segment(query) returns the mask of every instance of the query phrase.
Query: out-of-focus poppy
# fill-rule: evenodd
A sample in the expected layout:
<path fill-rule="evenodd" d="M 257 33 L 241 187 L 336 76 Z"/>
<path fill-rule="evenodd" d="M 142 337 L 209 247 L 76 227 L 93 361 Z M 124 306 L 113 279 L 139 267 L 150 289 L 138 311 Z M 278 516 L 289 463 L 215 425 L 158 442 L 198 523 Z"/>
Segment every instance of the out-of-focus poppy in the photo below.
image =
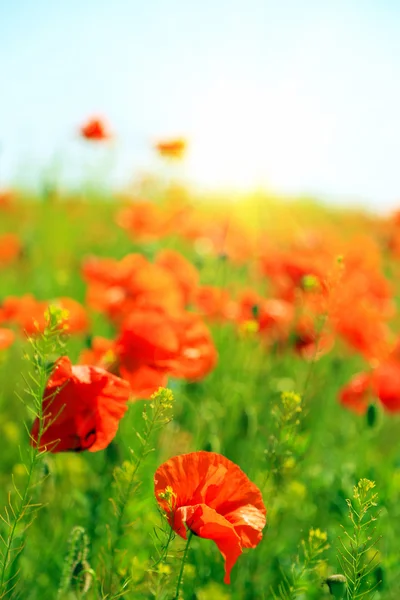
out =
<path fill-rule="evenodd" d="M 84 307 L 72 298 L 65 297 L 49 301 L 36 300 L 32 294 L 26 294 L 20 297 L 14 296 L 6 297 L 0 307 L 0 323 L 12 323 L 18 325 L 20 329 L 28 334 L 34 334 L 38 332 L 43 331 L 46 325 L 45 312 L 49 305 L 54 305 L 65 311 L 59 326 L 69 333 L 80 333 L 86 331 L 88 326 L 88 321 Z"/>
<path fill-rule="evenodd" d="M 133 394 L 142 398 L 148 398 L 157 389 L 166 385 L 171 362 L 179 351 L 179 340 L 164 313 L 154 310 L 139 310 L 132 313 L 124 322 L 115 345 L 116 352 L 119 362 L 119 374 L 130 383 Z"/>
<path fill-rule="evenodd" d="M 112 137 L 110 132 L 109 132 L 105 123 L 101 118 L 95 117 L 91 118 L 81 126 L 80 131 L 81 136 L 86 139 L 92 141 L 104 141 L 109 139 Z"/>
<path fill-rule="evenodd" d="M 66 297 L 61 297 L 47 303 L 59 308 L 63 310 L 64 317 L 62 321 L 64 330 L 70 334 L 79 333 L 83 333 L 87 331 L 89 326 L 89 322 L 85 308 L 79 302 L 72 298 Z"/>
<path fill-rule="evenodd" d="M 179 160 L 183 159 L 187 149 L 187 141 L 183 138 L 174 138 L 160 141 L 155 145 L 155 149 L 161 157 L 175 160 Z"/>
<path fill-rule="evenodd" d="M 241 224 L 235 221 L 233 217 L 226 218 L 226 216 L 214 215 L 212 217 L 193 211 L 180 224 L 178 230 L 178 234 L 184 238 L 194 242 L 195 249 L 201 254 L 213 254 L 218 256 L 222 259 L 227 258 L 233 262 L 241 264 L 254 257 L 255 247 L 254 240 L 245 227 Z"/>
<path fill-rule="evenodd" d="M 246 289 L 241 292 L 237 302 L 238 310 L 238 314 L 236 319 L 238 323 L 247 322 L 254 319 L 257 323 L 259 331 L 265 340 L 273 342 L 278 341 L 286 341 L 289 336 L 290 330 L 295 318 L 295 311 L 293 305 L 285 300 L 274 298 L 265 298 L 252 289 Z"/>
<path fill-rule="evenodd" d="M 182 310 L 185 306 L 185 295 L 186 291 L 182 282 L 183 273 L 177 275 L 163 266 L 149 262 L 141 254 L 128 254 L 121 261 L 93 257 L 86 260 L 83 266 L 83 276 L 89 285 L 87 295 L 87 303 L 96 310 L 106 313 L 109 318 L 118 324 L 127 316 L 137 309 L 146 308 L 160 308 L 170 312 Z"/>
<path fill-rule="evenodd" d="M 294 331 L 294 348 L 301 356 L 307 360 L 316 360 L 331 350 L 334 344 L 334 337 L 332 333 L 328 331 L 326 322 L 321 324 L 320 330 L 319 332 L 313 319 L 303 316 L 297 321 Z"/>
<path fill-rule="evenodd" d="M 368 403 L 372 392 L 371 385 L 371 373 L 359 373 L 352 377 L 348 384 L 345 385 L 341 390 L 339 396 L 341 404 L 357 413 L 361 415 L 365 413 L 368 407 Z"/>
<path fill-rule="evenodd" d="M 184 312 L 172 315 L 154 309 L 134 311 L 124 322 L 116 342 L 116 354 L 120 361 L 119 371 L 122 377 L 128 380 L 131 384 L 133 392 L 140 393 L 140 388 L 145 381 L 147 387 L 151 381 L 151 393 L 161 386 L 166 385 L 167 376 L 192 380 L 199 380 L 206 376 L 215 366 L 217 359 L 217 353 L 210 332 L 199 316 L 192 313 Z"/>
<path fill-rule="evenodd" d="M 152 202 L 144 200 L 137 200 L 128 206 L 122 208 L 116 215 L 116 223 L 131 234 L 132 238 L 136 240 L 146 241 L 158 239 L 162 238 L 171 233 L 165 214 L 159 206 Z"/>
<path fill-rule="evenodd" d="M 0 307 L 0 323 L 9 323 L 17 325 L 22 331 L 29 334 L 41 331 L 45 328 L 46 322 L 44 314 L 48 304 L 46 301 L 37 301 L 32 294 L 26 294 L 20 297 L 14 296 L 9 296 L 4 299 Z"/>
<path fill-rule="evenodd" d="M 121 419 L 126 412 L 130 391 L 128 383 L 100 368 L 86 365 L 73 366 L 68 357 L 63 356 L 56 362 L 53 372 L 48 381 L 42 401 L 43 418 L 41 432 L 39 418 L 35 420 L 31 433 L 31 443 L 51 452 L 74 451 L 88 450 L 94 452 L 106 448 L 115 436 Z"/>
<path fill-rule="evenodd" d="M 116 363 L 115 342 L 101 336 L 94 336 L 90 341 L 90 347 L 83 350 L 80 355 L 79 360 L 79 364 L 84 364 L 96 366 L 103 368 L 108 371 L 114 373 L 114 366 Z"/>
<path fill-rule="evenodd" d="M 381 360 L 388 352 L 392 344 L 390 337 L 390 331 L 388 325 L 383 321 L 382 314 L 378 308 L 366 298 L 364 302 L 357 303 L 355 297 L 352 301 L 345 305 L 341 305 L 340 310 L 333 316 L 330 319 L 334 329 L 345 341 L 348 345 L 368 359 L 376 358 Z M 348 310 L 350 305 L 353 310 Z"/>
<path fill-rule="evenodd" d="M 156 308 L 135 309 L 123 322 L 118 335 L 115 341 L 95 337 L 92 341 L 92 348 L 83 352 L 79 362 L 100 366 L 120 376 L 129 382 L 133 396 L 147 399 L 160 387 L 166 387 L 169 376 L 194 381 L 202 379 L 213 369 L 217 361 L 217 353 L 210 332 L 199 315 L 183 311 L 172 314 L 166 313 Z"/>
<path fill-rule="evenodd" d="M 11 233 L 7 233 L 9 234 L 0 235 L 0 266 L 4 266 L 9 264 L 21 256 L 23 247 L 19 237 L 16 235 Z"/>
<path fill-rule="evenodd" d="M 188 305 L 194 296 L 198 286 L 199 279 L 199 275 L 197 270 L 183 255 L 176 251 L 171 249 L 164 249 L 157 254 L 155 264 L 159 265 L 173 274 L 182 292 L 185 305 Z"/>
<path fill-rule="evenodd" d="M 13 331 L 9 329 L 4 328 L 0 328 L 0 350 L 6 349 L 12 345 L 15 339 L 15 335 Z"/>
<path fill-rule="evenodd" d="M 200 451 L 173 457 L 158 468 L 154 476 L 156 500 L 166 514 L 170 525 L 177 534 L 186 539 L 188 529 L 199 537 L 214 540 L 225 561 L 225 583 L 230 583 L 230 571 L 245 548 L 255 548 L 262 539 L 262 531 L 266 523 L 266 511 L 260 490 L 248 478 L 238 466 L 223 456 L 215 453 Z"/>
<path fill-rule="evenodd" d="M 14 203 L 15 199 L 15 195 L 13 191 L 9 190 L 0 190 L 0 210 L 7 210 L 11 208 Z"/>
<path fill-rule="evenodd" d="M 326 258 L 325 254 L 312 254 L 308 251 L 291 249 L 284 252 L 271 252 L 261 257 L 261 262 L 260 264 L 262 272 L 269 277 L 276 287 L 276 293 L 280 290 L 285 290 L 285 296 L 281 295 L 285 299 L 289 300 L 293 298 L 295 288 L 300 288 L 305 277 L 311 275 L 315 277 L 319 282 L 323 281 L 323 274 L 326 269 Z"/>
<path fill-rule="evenodd" d="M 202 314 L 212 320 L 232 320 L 236 318 L 238 310 L 235 303 L 230 296 L 228 290 L 216 286 L 204 285 L 198 288 L 195 298 L 195 305 Z"/>
<path fill-rule="evenodd" d="M 366 412 L 370 401 L 375 398 L 379 400 L 388 412 L 400 412 L 400 362 L 390 359 L 376 366 L 371 372 L 364 372 L 356 374 L 347 385 L 343 387 L 340 393 L 340 400 L 342 404 L 357 413 L 362 415 Z"/>
<path fill-rule="evenodd" d="M 197 381 L 203 379 L 207 374 L 211 372 L 216 365 L 218 356 L 210 331 L 201 318 L 197 315 L 193 313 L 183 311 L 178 315 L 171 317 L 170 323 L 179 339 L 179 350 L 170 367 L 170 373 L 172 377 L 181 378 L 191 381 Z"/>
<path fill-rule="evenodd" d="M 390 412 L 400 412 L 400 362 L 390 360 L 382 363 L 372 372 L 372 387 L 375 394 L 381 402 L 386 410 Z"/>
<path fill-rule="evenodd" d="M 120 344 L 110 340 L 97 336 L 93 338 L 90 349 L 87 349 L 82 352 L 79 359 L 80 364 L 89 364 L 98 366 L 108 371 L 121 377 L 129 383 L 133 397 L 144 399 L 150 398 L 153 393 L 157 391 L 159 387 L 166 387 L 168 380 L 168 373 L 167 368 L 153 359 L 146 358 L 141 362 L 134 350 L 131 357 L 128 347 L 124 349 Z"/>

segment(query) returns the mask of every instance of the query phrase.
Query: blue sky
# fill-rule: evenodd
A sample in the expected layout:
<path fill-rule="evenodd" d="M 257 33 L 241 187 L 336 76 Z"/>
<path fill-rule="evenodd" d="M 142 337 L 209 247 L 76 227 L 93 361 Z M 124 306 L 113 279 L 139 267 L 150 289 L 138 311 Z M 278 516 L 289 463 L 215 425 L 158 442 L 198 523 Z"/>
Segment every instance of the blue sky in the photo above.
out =
<path fill-rule="evenodd" d="M 342 203 L 356 201 L 375 207 L 395 207 L 400 200 L 400 1 L 334 0 L 324 2 L 308 0 L 210 0 L 84 1 L 16 0 L 0 3 L 0 72 L 2 82 L 0 96 L 0 181 L 35 177 L 58 158 L 71 175 L 81 161 L 93 160 L 75 139 L 75 130 L 90 114 L 105 115 L 118 137 L 111 152 L 116 176 L 121 178 L 143 167 L 157 167 L 151 148 L 152 141 L 168 135 L 187 135 L 191 146 L 184 176 L 202 186 L 248 187 L 263 185 L 276 191 L 320 195 Z"/>

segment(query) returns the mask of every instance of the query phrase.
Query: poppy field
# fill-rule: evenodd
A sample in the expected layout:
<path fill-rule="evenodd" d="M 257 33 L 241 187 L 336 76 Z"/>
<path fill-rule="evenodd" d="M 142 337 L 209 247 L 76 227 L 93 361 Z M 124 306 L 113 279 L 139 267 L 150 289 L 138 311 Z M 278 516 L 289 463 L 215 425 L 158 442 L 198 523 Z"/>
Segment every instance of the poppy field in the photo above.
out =
<path fill-rule="evenodd" d="M 28 600 L 116 599 L 277 600 L 358 599 L 397 600 L 400 596 L 399 540 L 400 536 L 400 322 L 398 310 L 400 239 L 400 215 L 382 217 L 348 209 L 336 209 L 305 200 L 281 200 L 257 193 L 236 201 L 203 197 L 165 178 L 147 177 L 125 194 L 45 191 L 36 195 L 5 191 L 0 194 L 0 508 L 0 597 Z M 180 159 L 184 152 L 183 139 L 159 144 L 158 152 Z M 106 138 L 100 123 L 92 122 L 82 134 L 91 139 Z"/>

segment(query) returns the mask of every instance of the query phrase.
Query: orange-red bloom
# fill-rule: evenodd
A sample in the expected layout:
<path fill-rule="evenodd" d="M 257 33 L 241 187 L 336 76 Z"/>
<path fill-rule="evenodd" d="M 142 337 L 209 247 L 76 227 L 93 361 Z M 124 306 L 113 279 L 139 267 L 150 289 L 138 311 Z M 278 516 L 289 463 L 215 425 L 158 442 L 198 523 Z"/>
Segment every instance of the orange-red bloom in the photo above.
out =
<path fill-rule="evenodd" d="M 12 323 L 18 325 L 22 331 L 32 335 L 39 331 L 43 331 L 46 325 L 45 311 L 51 305 L 57 306 L 65 311 L 60 327 L 69 333 L 78 333 L 85 332 L 88 327 L 88 321 L 85 309 L 80 303 L 71 298 L 65 297 L 57 299 L 53 301 L 44 301 L 35 299 L 32 294 L 26 294 L 20 297 L 14 296 L 7 296 L 0 307 L 0 323 Z"/>
<path fill-rule="evenodd" d="M 166 311 L 174 311 L 184 308 L 185 299 L 181 283 L 171 270 L 160 265 L 151 263 L 139 254 L 129 254 L 119 261 L 114 259 L 91 257 L 84 262 L 83 269 L 83 276 L 89 285 L 87 296 L 87 303 L 93 308 L 107 314 L 112 321 L 119 323 L 135 309 L 146 307 L 161 307 Z"/>
<path fill-rule="evenodd" d="M 155 148 L 160 155 L 165 158 L 174 159 L 179 160 L 183 158 L 186 152 L 187 144 L 186 140 L 182 138 L 175 138 L 161 141 L 156 144 Z"/>
<path fill-rule="evenodd" d="M 176 251 L 171 249 L 164 249 L 159 252 L 156 257 L 155 263 L 173 274 L 178 286 L 181 290 L 184 300 L 185 305 L 188 305 L 193 298 L 198 286 L 199 278 L 199 274 L 197 270 L 183 255 Z"/>
<path fill-rule="evenodd" d="M 289 336 L 290 330 L 294 322 L 295 315 L 294 307 L 290 303 L 280 299 L 272 298 L 264 298 L 252 289 L 246 289 L 241 293 L 237 303 L 238 309 L 237 321 L 240 323 L 254 319 L 257 321 L 260 333 L 262 333 L 264 338 L 271 341 L 286 341 Z"/>
<path fill-rule="evenodd" d="M 368 408 L 369 398 L 371 394 L 371 374 L 362 372 L 357 374 L 352 377 L 348 384 L 345 385 L 341 390 L 339 396 L 341 404 L 352 410 L 358 414 L 363 415 Z"/>
<path fill-rule="evenodd" d="M 130 383 L 132 394 L 137 398 L 148 398 L 160 387 L 166 387 L 169 376 L 194 381 L 202 379 L 213 369 L 217 361 L 217 353 L 209 330 L 198 315 L 184 311 L 176 312 L 172 314 L 166 313 L 161 308 L 141 308 L 133 311 L 123 322 L 117 339 L 113 341 L 98 337 L 93 338 L 91 349 L 83 351 L 80 361 L 86 364 L 94 364 L 120 376 Z"/>
<path fill-rule="evenodd" d="M 14 202 L 15 198 L 15 194 L 10 190 L 0 190 L 0 210 L 6 210 L 11 208 Z"/>
<path fill-rule="evenodd" d="M 133 393 L 141 397 L 147 397 L 161 386 L 166 385 L 168 375 L 189 380 L 199 380 L 206 376 L 214 367 L 217 361 L 217 353 L 210 332 L 199 316 L 192 313 L 182 312 L 173 316 L 154 309 L 134 311 L 124 322 L 116 342 L 116 354 L 120 362 L 119 371 L 121 376 L 130 382 Z"/>
<path fill-rule="evenodd" d="M 198 288 L 195 298 L 195 305 L 202 314 L 212 320 L 233 320 L 237 315 L 238 311 L 236 305 L 227 290 L 216 286 L 204 285 Z"/>
<path fill-rule="evenodd" d="M 41 436 L 39 430 L 39 418 L 35 420 L 31 433 L 31 443 L 53 452 L 88 450 L 92 452 L 102 450 L 108 446 L 116 434 L 120 420 L 126 412 L 130 391 L 128 383 L 100 368 L 86 365 L 73 366 L 68 357 L 63 356 L 56 362 L 53 372 L 48 381 L 42 402 L 43 416 L 43 430 Z"/>
<path fill-rule="evenodd" d="M 167 217 L 158 205 L 146 200 L 138 200 L 121 209 L 116 216 L 116 221 L 118 225 L 129 232 L 135 240 L 148 240 L 159 239 L 170 234 L 171 225 L 168 221 Z"/>
<path fill-rule="evenodd" d="M 83 138 L 93 141 L 101 141 L 109 139 L 112 137 L 105 124 L 104 121 L 99 118 L 92 118 L 85 122 L 80 129 L 80 133 Z"/>
<path fill-rule="evenodd" d="M 0 328 L 0 350 L 6 349 L 12 345 L 15 339 L 15 335 L 13 331 L 9 329 L 4 328 Z"/>
<path fill-rule="evenodd" d="M 374 398 L 379 400 L 388 412 L 400 412 L 400 362 L 391 359 L 382 363 L 369 373 L 364 372 L 356 374 L 347 385 L 343 387 L 340 393 L 340 400 L 343 405 L 357 413 L 362 415 L 367 411 L 368 405 Z"/>
<path fill-rule="evenodd" d="M 21 256 L 22 250 L 22 244 L 18 236 L 12 233 L 8 233 L 0 236 L 0 266 L 8 265 Z"/>
<path fill-rule="evenodd" d="M 255 548 L 262 539 L 262 531 L 266 523 L 266 511 L 260 490 L 248 478 L 238 466 L 223 456 L 215 453 L 200 451 L 174 457 L 160 466 L 154 475 L 156 499 L 166 514 L 170 525 L 177 534 L 186 539 L 188 529 L 198 536 L 215 542 L 225 561 L 225 583 L 230 583 L 230 571 L 245 548 Z"/>

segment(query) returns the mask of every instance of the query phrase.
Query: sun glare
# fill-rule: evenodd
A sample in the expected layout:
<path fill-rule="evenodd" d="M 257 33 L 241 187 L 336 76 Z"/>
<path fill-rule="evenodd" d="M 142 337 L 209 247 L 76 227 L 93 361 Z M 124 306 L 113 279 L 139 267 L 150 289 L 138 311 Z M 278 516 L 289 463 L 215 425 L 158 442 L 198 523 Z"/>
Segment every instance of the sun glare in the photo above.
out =
<path fill-rule="evenodd" d="M 249 85 L 241 85 L 237 82 L 221 83 L 204 100 L 189 137 L 190 149 L 187 159 L 187 175 L 197 185 L 213 188 L 245 189 L 257 187 L 275 187 L 290 191 L 310 179 L 310 175 L 321 167 L 321 147 L 326 151 L 334 124 L 328 121 L 316 104 L 300 102 L 296 99 L 297 82 L 292 80 L 282 82 L 272 95 L 264 88 L 257 88 L 252 81 Z"/>

